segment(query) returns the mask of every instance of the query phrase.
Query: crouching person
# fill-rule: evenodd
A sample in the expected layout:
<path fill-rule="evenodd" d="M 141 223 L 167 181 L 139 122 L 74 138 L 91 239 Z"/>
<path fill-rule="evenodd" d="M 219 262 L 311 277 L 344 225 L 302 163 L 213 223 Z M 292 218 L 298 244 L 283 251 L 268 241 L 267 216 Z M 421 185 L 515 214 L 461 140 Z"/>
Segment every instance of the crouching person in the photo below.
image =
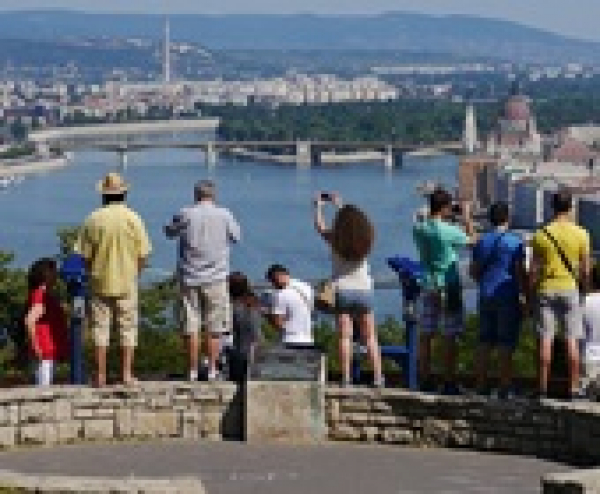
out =
<path fill-rule="evenodd" d="M 272 265 L 267 272 L 266 279 L 270 282 L 274 289 L 272 296 L 272 305 L 268 317 L 269 321 L 281 335 L 281 343 L 287 348 L 314 348 L 312 321 L 313 295 L 313 290 L 308 284 L 291 277 L 289 271 L 282 265 Z"/>

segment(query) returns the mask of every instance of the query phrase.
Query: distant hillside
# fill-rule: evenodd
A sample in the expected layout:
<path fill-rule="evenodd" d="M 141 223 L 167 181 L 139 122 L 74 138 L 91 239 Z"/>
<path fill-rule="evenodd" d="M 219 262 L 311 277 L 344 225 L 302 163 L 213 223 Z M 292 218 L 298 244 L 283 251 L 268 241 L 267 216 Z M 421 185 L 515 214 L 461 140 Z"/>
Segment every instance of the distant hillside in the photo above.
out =
<path fill-rule="evenodd" d="M 153 59 L 153 52 L 148 49 L 136 49 L 129 47 L 95 47 L 81 46 L 66 42 L 41 40 L 5 39 L 0 38 L 0 68 L 8 64 L 13 65 L 34 67 L 55 66 L 63 66 L 73 62 L 76 66 L 93 67 L 104 69 L 113 69 L 137 67 L 159 67 Z"/>
<path fill-rule="evenodd" d="M 410 13 L 397 12 L 373 16 L 278 15 L 171 15 L 171 28 L 174 38 L 200 43 L 213 49 L 379 49 L 448 52 L 463 56 L 491 56 L 518 61 L 600 61 L 600 43 L 580 41 L 510 22 L 466 16 L 449 16 L 441 17 Z M 133 36 L 160 37 L 162 32 L 162 17 L 158 15 L 132 14 L 90 14 L 68 11 L 32 11 L 28 12 L 6 12 L 0 14 L 0 31 L 3 37 L 34 38 L 58 38 L 70 36 Z"/>

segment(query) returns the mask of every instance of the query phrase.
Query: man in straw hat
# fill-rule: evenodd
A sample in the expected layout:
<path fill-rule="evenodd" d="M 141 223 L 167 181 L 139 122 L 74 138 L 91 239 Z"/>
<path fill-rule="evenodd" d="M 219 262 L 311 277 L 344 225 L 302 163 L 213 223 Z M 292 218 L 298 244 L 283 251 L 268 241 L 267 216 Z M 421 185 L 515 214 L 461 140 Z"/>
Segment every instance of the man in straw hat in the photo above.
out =
<path fill-rule="evenodd" d="M 110 173 L 96 186 L 102 197 L 102 207 L 91 213 L 85 221 L 79 233 L 75 248 L 86 260 L 91 287 L 90 318 L 96 349 L 96 368 L 95 384 L 103 387 L 106 383 L 106 356 L 109 343 L 111 322 L 115 321 L 121 337 L 121 345 L 122 383 L 129 385 L 134 384 L 135 380 L 132 370 L 138 330 L 138 301 L 137 282 L 138 276 L 145 265 L 151 250 L 150 242 L 144 225 L 140 217 L 125 205 L 128 186 L 118 173 Z"/>

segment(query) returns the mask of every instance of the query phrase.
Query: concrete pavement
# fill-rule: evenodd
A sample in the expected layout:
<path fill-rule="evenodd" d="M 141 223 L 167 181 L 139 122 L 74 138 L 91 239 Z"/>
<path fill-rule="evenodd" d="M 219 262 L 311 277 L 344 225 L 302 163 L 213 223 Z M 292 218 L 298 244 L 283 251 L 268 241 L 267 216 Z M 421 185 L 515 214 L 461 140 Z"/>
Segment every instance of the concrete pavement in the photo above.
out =
<path fill-rule="evenodd" d="M 540 492 L 540 477 L 546 473 L 568 471 L 568 467 L 528 458 L 457 451 L 337 444 L 313 447 L 273 446 L 259 446 L 236 443 L 174 442 L 101 445 L 89 445 L 9 452 L 0 454 L 1 469 L 22 473 L 71 475 L 78 476 L 126 477 L 130 476 L 156 478 L 193 476 L 202 480 L 208 494 L 281 494 L 335 493 L 352 494 L 484 494 L 501 493 L 520 494 Z"/>

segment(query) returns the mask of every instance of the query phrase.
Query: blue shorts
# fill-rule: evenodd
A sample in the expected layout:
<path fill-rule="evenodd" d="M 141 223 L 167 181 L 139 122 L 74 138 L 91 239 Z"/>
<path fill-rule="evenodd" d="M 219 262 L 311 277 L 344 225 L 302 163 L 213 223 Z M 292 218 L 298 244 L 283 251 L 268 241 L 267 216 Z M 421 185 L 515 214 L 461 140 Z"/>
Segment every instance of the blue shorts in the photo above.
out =
<path fill-rule="evenodd" d="M 480 344 L 504 348 L 514 352 L 518 344 L 522 321 L 522 311 L 518 299 L 512 300 L 479 299 L 479 313 L 480 317 L 479 326 L 479 340 Z"/>
<path fill-rule="evenodd" d="M 338 289 L 336 292 L 336 313 L 339 314 L 364 315 L 374 311 L 374 294 L 373 290 L 360 290 Z"/>

